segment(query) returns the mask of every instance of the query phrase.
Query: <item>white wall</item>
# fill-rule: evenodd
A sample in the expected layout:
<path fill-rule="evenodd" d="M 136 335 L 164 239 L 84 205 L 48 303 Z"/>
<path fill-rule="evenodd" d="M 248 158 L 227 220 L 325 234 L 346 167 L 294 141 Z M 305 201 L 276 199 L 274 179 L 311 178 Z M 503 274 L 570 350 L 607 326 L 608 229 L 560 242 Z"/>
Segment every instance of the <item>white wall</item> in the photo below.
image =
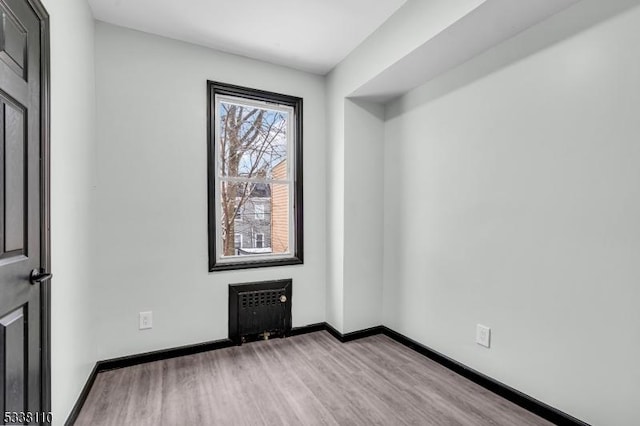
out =
<path fill-rule="evenodd" d="M 96 177 L 95 172 L 95 91 L 94 64 L 94 22 L 89 7 L 84 0 L 45 1 L 44 4 L 50 15 L 51 37 L 51 204 L 52 271 L 55 275 L 52 284 L 52 401 L 54 424 L 63 424 L 78 396 L 95 362 L 93 335 L 91 279 L 93 273 L 92 225 Z"/>
<path fill-rule="evenodd" d="M 98 22 L 96 26 L 96 72 L 98 131 L 99 212 L 97 216 L 99 269 L 95 309 L 98 359 L 102 359 L 224 338 L 228 336 L 228 283 L 283 278 L 293 278 L 293 326 L 301 326 L 325 320 L 325 198 L 326 194 L 324 81 L 322 77 L 239 57 L 176 41 Z M 207 146 L 206 129 L 207 79 L 304 97 L 304 173 L 305 265 L 227 272 L 208 273 L 207 234 Z M 137 331 L 138 311 L 153 310 L 153 330 Z"/>
<path fill-rule="evenodd" d="M 384 187 L 383 172 L 384 122 L 384 107 L 378 104 L 348 99 L 345 102 L 345 140 L 350 141 L 345 146 L 345 161 L 344 194 L 345 198 L 344 237 L 344 307 L 344 331 L 360 330 L 381 324 L 383 259 L 382 241 L 383 235 Z"/>
<path fill-rule="evenodd" d="M 635 8 L 572 37 L 505 63 L 516 52 L 541 43 L 602 5 L 588 0 L 459 68 L 415 90 L 388 107 L 385 142 L 385 220 L 384 324 L 477 370 L 594 425 L 627 425 L 640 423 L 640 311 L 637 304 L 640 299 L 640 120 L 640 57 L 635 53 L 640 42 L 640 8 Z M 492 347 L 488 350 L 473 343 L 476 323 L 492 327 Z"/>
<path fill-rule="evenodd" d="M 362 192 L 346 192 L 345 188 L 352 186 L 346 182 L 349 176 L 375 181 L 381 174 L 353 156 L 352 161 L 347 164 L 345 152 L 351 141 L 347 139 L 347 130 L 350 135 L 365 135 L 368 129 L 359 127 L 366 124 L 367 120 L 350 122 L 348 131 L 345 122 L 345 105 L 357 106 L 347 99 L 355 90 L 481 4 L 485 0 L 466 0 L 453 3 L 445 0 L 426 1 L 420 0 L 410 0 L 328 74 L 326 107 L 328 124 L 327 157 L 328 176 L 327 185 L 327 321 L 341 332 L 356 331 L 355 324 L 371 326 L 378 325 L 368 309 L 363 309 L 357 298 L 350 298 L 345 303 L 345 294 L 350 293 L 354 294 L 366 287 L 375 295 L 381 292 L 381 282 L 368 282 L 370 260 L 381 258 L 383 242 L 382 232 L 370 236 L 368 251 L 362 251 L 357 241 L 361 233 L 346 231 L 345 218 L 357 216 L 363 229 L 375 230 L 381 221 L 376 215 L 364 216 L 350 208 L 366 204 L 368 195 Z M 374 143 L 370 148 L 369 155 L 382 156 L 382 145 Z M 355 147 L 365 142 L 356 137 Z M 350 205 L 345 204 L 348 198 Z"/>

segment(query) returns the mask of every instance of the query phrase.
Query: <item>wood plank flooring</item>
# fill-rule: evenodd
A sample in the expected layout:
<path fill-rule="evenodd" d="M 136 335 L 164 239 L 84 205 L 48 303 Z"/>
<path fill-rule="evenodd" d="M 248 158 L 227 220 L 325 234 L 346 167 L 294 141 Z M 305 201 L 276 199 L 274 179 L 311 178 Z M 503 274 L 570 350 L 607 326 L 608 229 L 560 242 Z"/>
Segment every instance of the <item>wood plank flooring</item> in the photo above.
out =
<path fill-rule="evenodd" d="M 342 344 L 325 331 L 304 335 L 255 343 L 99 373 L 79 416 L 76 425 L 336 425 L 547 425 L 551 424 L 383 335 L 378 335 Z"/>

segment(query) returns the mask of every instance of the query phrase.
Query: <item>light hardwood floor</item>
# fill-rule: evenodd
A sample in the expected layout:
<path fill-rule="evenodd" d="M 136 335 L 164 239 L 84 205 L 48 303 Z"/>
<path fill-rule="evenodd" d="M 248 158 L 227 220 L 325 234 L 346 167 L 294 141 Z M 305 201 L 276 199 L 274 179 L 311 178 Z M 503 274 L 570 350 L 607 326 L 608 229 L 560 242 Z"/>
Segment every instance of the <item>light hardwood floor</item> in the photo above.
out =
<path fill-rule="evenodd" d="M 99 373 L 75 425 L 343 425 L 523 425 L 550 425 L 546 421 L 507 401 L 383 335 L 378 335 L 342 344 L 325 331 L 256 343 Z"/>

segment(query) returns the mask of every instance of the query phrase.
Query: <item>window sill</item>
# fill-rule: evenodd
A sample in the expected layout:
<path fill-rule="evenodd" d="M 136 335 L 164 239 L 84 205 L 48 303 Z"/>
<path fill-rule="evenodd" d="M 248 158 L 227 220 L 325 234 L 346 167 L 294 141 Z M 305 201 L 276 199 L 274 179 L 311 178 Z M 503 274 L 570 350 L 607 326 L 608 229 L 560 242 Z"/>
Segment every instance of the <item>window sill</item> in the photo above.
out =
<path fill-rule="evenodd" d="M 276 259 L 235 262 L 215 263 L 217 264 L 210 265 L 209 272 L 227 271 L 269 267 L 283 266 L 298 265 L 303 264 L 303 259 L 296 257 L 292 257 L 292 258 Z"/>

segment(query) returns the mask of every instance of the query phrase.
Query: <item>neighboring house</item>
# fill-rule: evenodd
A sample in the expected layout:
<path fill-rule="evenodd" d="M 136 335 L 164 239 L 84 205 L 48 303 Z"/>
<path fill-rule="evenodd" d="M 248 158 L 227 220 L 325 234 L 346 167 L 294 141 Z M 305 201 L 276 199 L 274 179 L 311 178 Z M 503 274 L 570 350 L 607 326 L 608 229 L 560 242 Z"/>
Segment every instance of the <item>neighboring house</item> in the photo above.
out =
<path fill-rule="evenodd" d="M 251 193 L 237 213 L 234 222 L 234 237 L 235 247 L 238 254 L 268 253 L 272 252 L 271 243 L 271 189 L 269 185 L 258 183 L 252 185 Z M 236 200 L 239 202 L 240 198 Z"/>
<path fill-rule="evenodd" d="M 250 195 L 236 214 L 234 225 L 234 241 L 237 254 L 270 253 L 284 253 L 288 252 L 289 239 L 288 214 L 289 194 L 287 185 L 280 185 L 254 184 Z M 285 158 L 272 169 L 272 179 L 277 180 L 286 180 L 287 174 L 287 163 Z M 239 196 L 236 202 L 240 202 Z"/>
<path fill-rule="evenodd" d="M 285 185 L 274 185 L 272 192 L 272 206 L 271 237 L 274 253 L 284 253 L 288 252 L 289 238 L 289 227 L 288 208 L 289 200 L 288 187 Z M 272 169 L 272 176 L 274 180 L 286 180 L 287 176 L 287 162 L 285 158 Z"/>

